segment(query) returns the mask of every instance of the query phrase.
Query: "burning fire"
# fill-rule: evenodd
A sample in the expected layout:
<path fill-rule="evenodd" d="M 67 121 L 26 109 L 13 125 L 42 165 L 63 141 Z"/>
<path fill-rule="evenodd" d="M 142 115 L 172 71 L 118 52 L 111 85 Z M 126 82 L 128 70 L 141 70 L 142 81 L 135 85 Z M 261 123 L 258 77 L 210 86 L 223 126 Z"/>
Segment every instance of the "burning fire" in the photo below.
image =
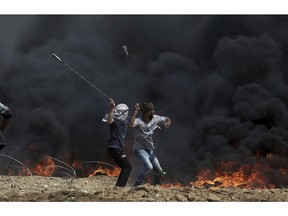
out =
<path fill-rule="evenodd" d="M 218 164 L 212 164 L 213 168 L 205 168 L 199 171 L 196 177 L 196 181 L 190 182 L 189 186 L 194 186 L 200 188 L 206 188 L 215 189 L 231 187 L 269 189 L 274 189 L 274 188 L 288 185 L 288 168 L 285 167 L 285 161 L 281 161 L 278 156 L 271 153 L 265 155 L 264 160 L 263 159 L 263 155 L 256 154 L 256 160 L 254 164 L 245 164 L 243 165 L 237 161 L 222 162 Z M 21 171 L 21 174 L 31 175 L 47 176 L 58 175 L 56 171 L 64 168 L 66 172 L 68 171 L 75 173 L 75 178 L 77 171 L 77 176 L 90 177 L 101 174 L 114 177 L 119 176 L 121 169 L 118 167 L 99 161 L 87 161 L 80 164 L 76 159 L 71 166 L 66 163 L 49 156 L 44 156 L 41 160 L 37 162 L 26 161 L 27 166 L 20 169 L 18 167 L 18 172 Z M 180 183 L 171 179 L 163 178 L 159 185 L 165 188 L 176 187 L 183 187 Z M 147 181 L 149 183 L 153 182 L 151 177 L 148 176 Z M 15 175 L 15 173 L 9 170 L 8 175 Z M 30 149 L 35 147 L 31 144 Z M 61 164 L 57 166 L 56 162 Z M 96 166 L 92 164 L 97 162 Z"/>
<path fill-rule="evenodd" d="M 166 188 L 175 187 L 180 188 L 183 186 L 178 182 L 174 183 L 175 184 L 171 183 L 164 183 L 159 186 Z"/>
<path fill-rule="evenodd" d="M 118 167 L 114 167 L 114 169 L 102 168 L 100 165 L 100 167 L 96 169 L 91 173 L 90 172 L 89 177 L 91 177 L 97 174 L 107 174 L 105 175 L 110 176 L 114 177 L 119 175 L 121 171 L 122 170 Z"/>
<path fill-rule="evenodd" d="M 90 177 L 94 176 L 98 174 L 103 174 L 109 176 L 113 176 L 111 177 L 118 176 L 120 174 L 121 170 L 119 167 L 115 167 L 111 165 L 111 168 L 105 168 L 98 165 L 96 168 L 88 168 L 88 172 L 78 161 L 74 161 L 72 165 L 73 168 L 81 171 L 84 176 L 86 176 Z"/>
<path fill-rule="evenodd" d="M 258 162 L 253 165 L 245 165 L 235 170 L 235 163 L 231 161 L 226 163 L 222 162 L 216 171 L 212 171 L 208 169 L 201 170 L 197 177 L 195 182 L 190 182 L 191 185 L 202 188 L 208 186 L 212 189 L 217 189 L 221 187 L 236 187 L 249 188 L 253 188 L 266 189 L 264 188 L 272 189 L 276 187 L 272 182 L 271 184 L 267 176 L 272 170 L 266 163 L 262 163 Z M 282 170 L 284 175 L 288 170 Z"/>
<path fill-rule="evenodd" d="M 42 158 L 40 162 L 36 163 L 34 163 L 30 161 L 26 161 L 26 164 L 29 164 L 29 171 L 24 167 L 22 168 L 21 173 L 25 175 L 31 174 L 35 175 L 44 176 L 51 176 L 56 173 L 57 172 L 55 172 L 57 168 L 61 169 L 62 168 L 67 169 L 62 165 L 66 163 L 64 163 L 60 165 L 57 165 L 53 159 L 55 159 L 48 156 Z M 105 168 L 98 165 L 96 168 L 91 166 L 87 168 L 88 167 L 83 167 L 82 164 L 75 160 L 72 164 L 73 169 L 78 170 L 76 171 L 80 173 L 80 176 L 89 177 L 96 176 L 94 175 L 100 174 L 110 176 L 117 176 L 120 174 L 121 170 L 119 167 L 115 167 L 111 165 L 111 168 Z M 15 173 L 11 171 L 7 174 L 10 175 L 15 175 Z M 65 165 L 69 166 L 68 164 Z"/>
<path fill-rule="evenodd" d="M 34 167 L 30 168 L 30 171 L 33 173 L 31 174 L 42 176 L 52 176 L 56 169 L 55 162 L 49 157 L 43 157 L 41 161 L 41 163 L 36 164 Z M 28 174 L 28 170 L 24 168 L 22 169 L 22 173 L 27 174 Z M 30 164 L 32 162 L 27 162 L 27 164 Z M 13 173 L 10 174 L 13 175 Z"/>

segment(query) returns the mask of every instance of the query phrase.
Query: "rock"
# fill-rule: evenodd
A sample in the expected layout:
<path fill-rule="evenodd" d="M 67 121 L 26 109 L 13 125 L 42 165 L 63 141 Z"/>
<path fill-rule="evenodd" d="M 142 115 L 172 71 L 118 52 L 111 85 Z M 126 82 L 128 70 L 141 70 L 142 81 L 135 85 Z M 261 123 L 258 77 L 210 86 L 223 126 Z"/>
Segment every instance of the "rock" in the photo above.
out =
<path fill-rule="evenodd" d="M 175 200 L 177 201 L 184 202 L 188 201 L 187 197 L 184 196 L 180 194 L 178 194 L 174 196 Z"/>
<path fill-rule="evenodd" d="M 137 191 L 132 195 L 135 197 L 146 198 L 148 194 L 146 191 L 140 190 L 138 191 Z"/>
<path fill-rule="evenodd" d="M 221 198 L 218 196 L 214 194 L 210 193 L 209 194 L 207 200 L 208 201 L 221 201 Z"/>
<path fill-rule="evenodd" d="M 142 190 L 148 192 L 150 192 L 150 190 L 148 185 L 142 185 L 144 186 L 140 186 L 133 188 L 137 191 Z"/>
<path fill-rule="evenodd" d="M 187 197 L 188 199 L 188 201 L 194 201 L 196 196 L 195 195 L 194 193 L 190 192 Z"/>

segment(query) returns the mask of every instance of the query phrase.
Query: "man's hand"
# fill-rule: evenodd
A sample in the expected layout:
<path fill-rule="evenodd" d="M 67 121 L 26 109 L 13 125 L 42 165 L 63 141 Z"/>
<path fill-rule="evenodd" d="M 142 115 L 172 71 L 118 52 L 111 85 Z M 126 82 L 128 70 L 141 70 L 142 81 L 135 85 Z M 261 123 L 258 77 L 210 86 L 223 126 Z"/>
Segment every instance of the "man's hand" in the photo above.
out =
<path fill-rule="evenodd" d="M 115 103 L 113 99 L 111 98 L 110 97 L 109 101 L 113 109 L 115 107 Z"/>
<path fill-rule="evenodd" d="M 140 109 L 139 103 L 136 103 L 135 106 L 135 111 L 139 111 Z"/>
<path fill-rule="evenodd" d="M 171 124 L 171 119 L 168 117 L 167 117 L 164 123 L 164 127 L 166 128 L 170 128 Z"/>
<path fill-rule="evenodd" d="M 129 125 L 130 128 L 133 128 L 135 119 L 140 109 L 139 103 L 136 103 L 135 106 L 135 110 L 133 115 L 130 120 Z"/>
<path fill-rule="evenodd" d="M 113 123 L 114 113 L 115 107 L 115 103 L 113 99 L 111 97 L 109 100 L 109 104 L 110 103 L 112 107 L 110 113 L 109 111 L 107 121 L 110 125 L 111 124 Z"/>

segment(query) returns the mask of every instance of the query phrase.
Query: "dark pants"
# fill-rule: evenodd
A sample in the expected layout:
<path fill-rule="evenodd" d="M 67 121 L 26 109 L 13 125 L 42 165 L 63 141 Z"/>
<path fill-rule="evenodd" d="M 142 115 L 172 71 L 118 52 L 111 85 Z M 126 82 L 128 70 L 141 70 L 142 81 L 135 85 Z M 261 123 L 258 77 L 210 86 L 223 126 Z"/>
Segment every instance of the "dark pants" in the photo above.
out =
<path fill-rule="evenodd" d="M 116 186 L 121 187 L 125 187 L 129 177 L 132 170 L 131 164 L 126 156 L 123 152 L 123 149 L 122 151 L 115 148 L 109 148 L 108 146 L 107 151 L 108 153 L 113 159 L 116 163 L 121 169 L 121 172 L 116 183 Z"/>

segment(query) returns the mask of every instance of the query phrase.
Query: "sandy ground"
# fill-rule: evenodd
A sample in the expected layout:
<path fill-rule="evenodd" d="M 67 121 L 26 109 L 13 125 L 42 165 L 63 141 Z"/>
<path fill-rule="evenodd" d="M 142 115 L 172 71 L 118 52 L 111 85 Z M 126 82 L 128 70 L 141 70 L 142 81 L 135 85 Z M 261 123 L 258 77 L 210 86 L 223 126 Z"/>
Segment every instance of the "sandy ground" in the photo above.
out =
<path fill-rule="evenodd" d="M 283 188 L 275 189 L 258 189 L 224 188 L 217 189 L 185 187 L 173 187 L 165 188 L 161 186 L 154 186 L 149 184 L 145 184 L 136 188 L 127 187 L 123 188 L 114 187 L 117 177 L 109 177 L 105 175 L 97 175 L 89 178 L 71 178 L 67 179 L 55 177 L 31 176 L 0 176 L 0 202 L 7 202 L 16 201 L 43 202 L 41 201 L 50 202 L 50 201 L 57 202 L 75 201 L 78 202 L 112 202 L 116 201 L 121 202 L 204 202 L 236 202 L 240 201 L 251 202 L 249 201 L 257 202 L 261 201 L 278 202 L 288 201 L 288 189 Z"/>

